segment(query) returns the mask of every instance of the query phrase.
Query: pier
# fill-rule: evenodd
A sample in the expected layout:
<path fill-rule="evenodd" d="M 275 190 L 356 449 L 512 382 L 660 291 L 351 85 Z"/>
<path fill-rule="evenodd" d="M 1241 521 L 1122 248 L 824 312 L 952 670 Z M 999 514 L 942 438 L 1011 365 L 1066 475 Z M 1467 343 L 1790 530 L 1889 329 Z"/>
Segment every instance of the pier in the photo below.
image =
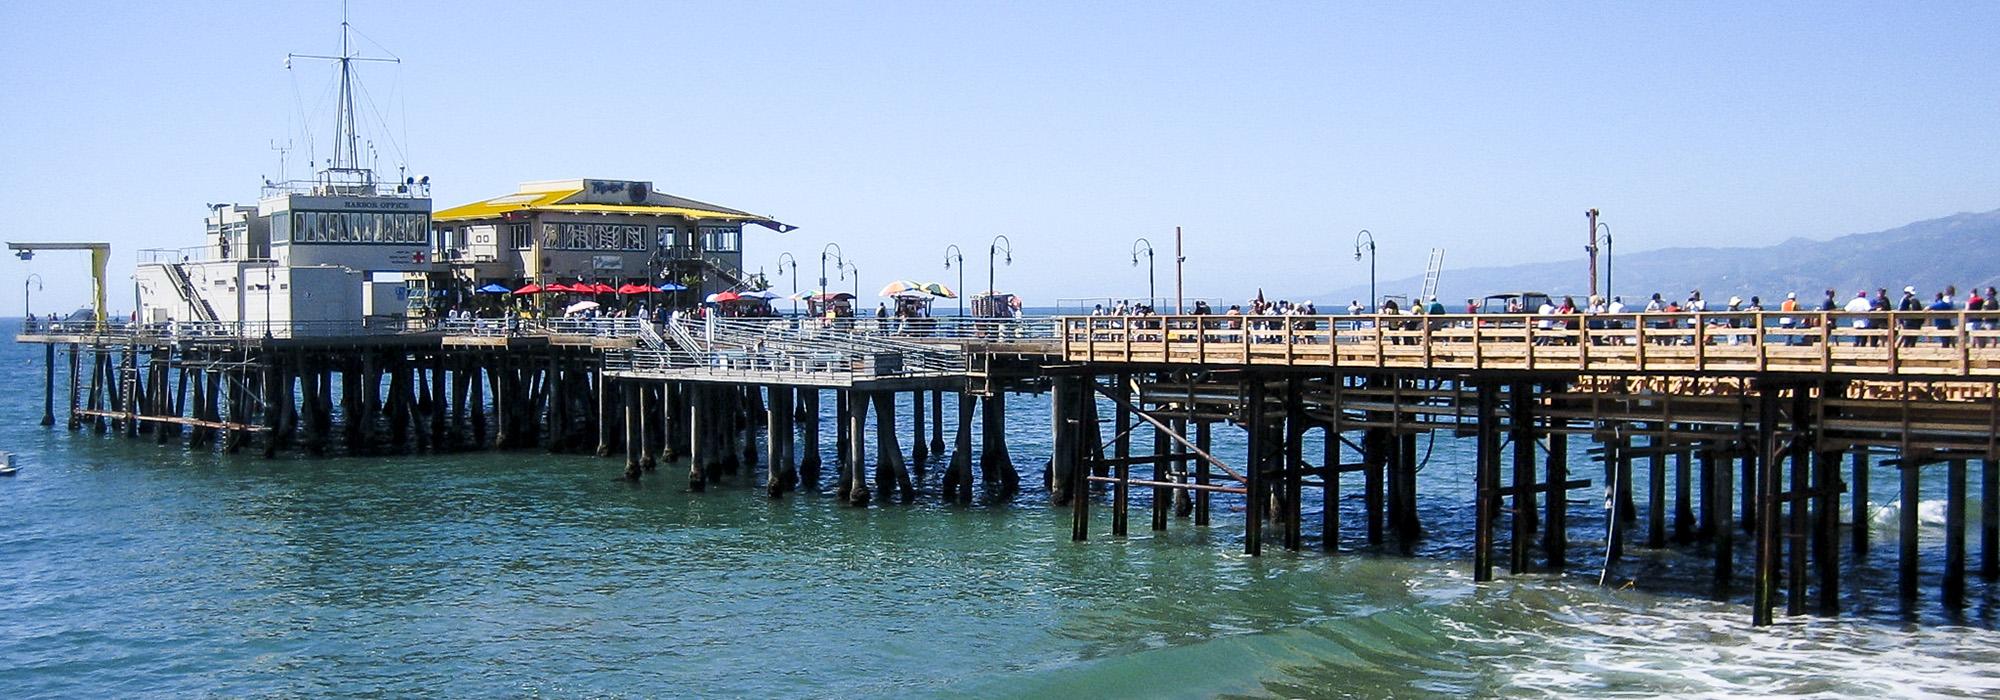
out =
<path fill-rule="evenodd" d="M 354 454 L 524 448 L 623 457 L 622 479 L 682 466 L 690 490 L 753 482 L 774 497 L 823 489 L 852 505 L 915 500 L 926 468 L 943 468 L 939 498 L 948 502 L 1003 501 L 1040 482 L 1055 505 L 1071 509 L 1072 540 L 1089 539 L 1095 509 L 1109 508 L 1111 536 L 1126 536 L 1135 509 L 1159 532 L 1178 520 L 1198 529 L 1240 509 L 1243 552 L 1404 545 L 1426 537 L 1470 538 L 1474 579 L 1567 569 L 1600 556 L 1572 549 L 1571 501 L 1607 494 L 1614 507 L 1603 565 L 1612 568 L 1633 548 L 1681 548 L 1711 557 L 1717 597 L 1749 591 L 1755 625 L 1786 615 L 1839 614 L 1843 556 L 1857 559 L 1874 545 L 1865 501 L 1872 470 L 1901 483 L 1896 596 L 1916 602 L 1932 587 L 1947 612 L 1966 606 L 1966 577 L 2000 578 L 2000 313 L 1956 312 L 1354 316 L 1105 316 L 1011 319 L 677 318 L 661 324 L 639 319 L 453 319 L 425 328 L 205 322 L 28 325 L 18 340 L 44 345 L 44 424 L 55 424 L 59 387 L 68 387 L 68 428 L 217 450 Z M 1472 473 L 1473 532 L 1433 532 L 1418 515 L 1420 437 L 1471 439 L 1472 463 L 1438 465 Z M 1946 479 L 1945 570 L 1936 581 L 1919 577 L 1917 499 L 1923 483 Z M 1051 454 L 1010 455 L 1006 439 L 1009 401 L 1049 400 Z M 1219 431 L 1240 430 L 1252 458 L 1232 464 L 1212 450 Z M 1360 481 L 1361 518 L 1342 521 L 1342 482 Z M 1982 508 L 1973 549 L 1966 507 L 1975 470 Z M 1589 456 L 1603 467 L 1577 474 L 1571 455 Z M 827 402 L 835 425 L 820 425 Z"/>

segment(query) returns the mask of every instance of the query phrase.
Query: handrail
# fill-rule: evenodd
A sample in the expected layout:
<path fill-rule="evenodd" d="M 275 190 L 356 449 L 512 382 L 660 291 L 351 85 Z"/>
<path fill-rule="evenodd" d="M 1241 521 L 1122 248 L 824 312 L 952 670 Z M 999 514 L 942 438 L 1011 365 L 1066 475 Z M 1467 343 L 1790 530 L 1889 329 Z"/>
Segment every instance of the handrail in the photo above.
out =
<path fill-rule="evenodd" d="M 272 338 L 287 339 L 313 337 L 364 336 L 383 336 L 425 331 L 405 325 L 363 319 L 352 321 L 178 321 L 143 323 L 110 320 L 100 328 L 94 321 L 42 321 L 23 329 L 21 335 L 82 336 L 105 339 L 123 339 L 167 342 Z"/>
<path fill-rule="evenodd" d="M 1073 361 L 1221 364 L 1276 364 L 1328 366 L 1599 371 L 1772 372 L 1807 374 L 1907 374 L 1937 376 L 2000 376 L 2000 312 L 1955 310 L 1913 312 L 1703 312 L 1546 315 L 1534 314 L 1477 314 L 1316 316 L 1094 316 L 1061 318 L 1063 355 Z"/>

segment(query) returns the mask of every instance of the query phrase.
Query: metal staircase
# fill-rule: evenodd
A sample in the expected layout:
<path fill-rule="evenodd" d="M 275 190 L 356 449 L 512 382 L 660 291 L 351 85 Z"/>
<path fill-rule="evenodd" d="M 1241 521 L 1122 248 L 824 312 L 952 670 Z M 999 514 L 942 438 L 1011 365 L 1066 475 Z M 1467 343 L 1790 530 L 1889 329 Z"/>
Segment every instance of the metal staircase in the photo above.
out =
<path fill-rule="evenodd" d="M 195 289 L 181 264 L 174 262 L 166 262 L 162 264 L 170 280 L 176 287 L 182 298 L 198 317 L 194 321 L 217 321 L 218 317 L 209 302 Z"/>

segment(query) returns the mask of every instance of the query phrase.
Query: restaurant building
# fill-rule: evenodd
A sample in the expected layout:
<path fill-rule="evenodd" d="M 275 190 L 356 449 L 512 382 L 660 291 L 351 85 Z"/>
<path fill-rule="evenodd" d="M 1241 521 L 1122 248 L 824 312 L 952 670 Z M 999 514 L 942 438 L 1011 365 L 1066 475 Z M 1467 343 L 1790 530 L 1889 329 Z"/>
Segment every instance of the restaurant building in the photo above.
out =
<path fill-rule="evenodd" d="M 514 193 L 438 211 L 432 215 L 434 258 L 438 265 L 434 284 L 455 294 L 490 284 L 514 287 L 583 281 L 616 285 L 677 283 L 701 294 L 749 286 L 753 276 L 743 272 L 743 226 L 753 224 L 783 233 L 794 229 L 765 216 L 658 192 L 649 181 L 571 179 L 523 183 Z"/>

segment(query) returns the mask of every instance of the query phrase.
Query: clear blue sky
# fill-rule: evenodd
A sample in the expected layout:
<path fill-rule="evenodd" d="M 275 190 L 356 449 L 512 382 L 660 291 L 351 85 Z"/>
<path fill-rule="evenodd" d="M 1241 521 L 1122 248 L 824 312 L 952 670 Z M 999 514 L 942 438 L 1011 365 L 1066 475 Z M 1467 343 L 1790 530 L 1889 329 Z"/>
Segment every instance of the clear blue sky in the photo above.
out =
<path fill-rule="evenodd" d="M 413 172 L 432 176 L 439 207 L 502 194 L 524 180 L 595 176 L 652 180 L 662 190 L 775 216 L 803 228 L 787 235 L 752 229 L 747 266 L 772 268 L 785 250 L 815 268 L 824 243 L 838 241 L 874 288 L 893 277 L 957 281 L 940 266 L 947 243 L 970 252 L 967 287 L 984 288 L 986 242 L 1005 233 L 1016 249 L 998 284 L 1042 305 L 1058 297 L 1144 294 L 1145 272 L 1130 265 L 1132 240 L 1145 235 L 1161 248 L 1160 286 L 1170 291 L 1172 227 L 1186 227 L 1190 295 L 1308 294 L 1366 280 L 1351 253 L 1358 228 L 1377 234 L 1382 278 L 1420 273 L 1430 247 L 1447 248 L 1447 268 L 1580 257 L 1586 207 L 1602 208 L 1623 252 L 1680 245 L 1748 245 L 1877 229 L 1956 212 L 2000 209 L 2000 3 L 963 3 L 494 3 L 479 10 L 453 3 L 356 0 L 354 26 L 406 61 L 363 74 Z M 270 139 L 302 141 L 298 86 L 325 158 L 328 69 L 304 62 L 286 73 L 283 55 L 335 51 L 338 2 L 115 3 L 19 1 L 0 3 L 0 183 L 9 203 L 5 239 L 110 239 L 114 306 L 129 309 L 132 250 L 198 244 L 205 202 L 255 201 L 260 176 L 277 176 Z M 72 308 L 86 299 L 82 258 L 47 254 L 28 264 L 6 259 L 0 310 L 17 313 L 23 274 L 39 271 L 48 281 L 36 309 Z M 402 160 L 376 129 L 383 164 Z"/>

